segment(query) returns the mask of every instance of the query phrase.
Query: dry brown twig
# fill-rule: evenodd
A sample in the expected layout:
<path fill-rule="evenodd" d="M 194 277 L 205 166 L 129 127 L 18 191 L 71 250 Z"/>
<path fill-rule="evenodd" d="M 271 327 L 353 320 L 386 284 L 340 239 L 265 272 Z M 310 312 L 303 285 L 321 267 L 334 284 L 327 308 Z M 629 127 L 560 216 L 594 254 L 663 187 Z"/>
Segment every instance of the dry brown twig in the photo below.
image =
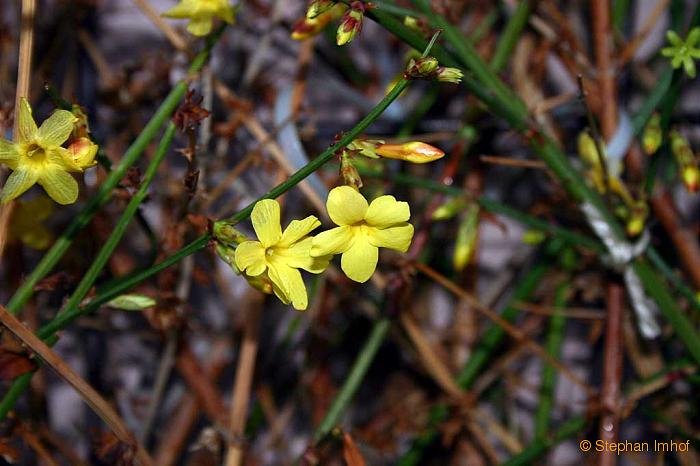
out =
<path fill-rule="evenodd" d="M 73 387 L 83 400 L 109 427 L 121 442 L 133 448 L 140 463 L 144 466 L 149 466 L 153 464 L 149 455 L 142 445 L 137 441 L 134 435 L 130 432 L 121 418 L 108 402 L 101 397 L 91 386 L 48 346 L 20 322 L 16 317 L 9 313 L 4 306 L 0 306 L 0 322 L 16 337 L 26 345 L 72 387 Z"/>

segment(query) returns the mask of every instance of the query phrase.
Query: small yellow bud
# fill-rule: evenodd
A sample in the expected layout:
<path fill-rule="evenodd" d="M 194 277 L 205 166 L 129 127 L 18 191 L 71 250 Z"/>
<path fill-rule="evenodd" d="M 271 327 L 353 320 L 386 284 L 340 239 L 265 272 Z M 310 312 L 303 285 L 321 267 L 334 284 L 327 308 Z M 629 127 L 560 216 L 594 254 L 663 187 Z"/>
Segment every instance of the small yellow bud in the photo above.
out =
<path fill-rule="evenodd" d="M 443 151 L 429 144 L 418 141 L 415 141 L 402 144 L 385 144 L 379 145 L 376 149 L 376 154 L 386 158 L 402 160 L 419 164 L 431 162 L 440 159 L 445 155 Z"/>
<path fill-rule="evenodd" d="M 423 28 L 420 21 L 416 18 L 411 16 L 405 16 L 403 22 L 404 26 L 405 26 L 413 31 L 423 33 Z"/>
<path fill-rule="evenodd" d="M 463 77 L 463 72 L 457 68 L 447 67 L 439 67 L 436 73 L 437 80 L 441 82 L 445 82 L 457 84 L 460 83 Z"/>
<path fill-rule="evenodd" d="M 677 163 L 680 176 L 688 191 L 694 193 L 698 191 L 698 182 L 700 178 L 696 159 L 688 142 L 681 134 L 674 130 L 669 133 L 672 152 Z"/>
<path fill-rule="evenodd" d="M 580 157 L 589 167 L 597 170 L 601 170 L 600 160 L 597 145 L 594 139 L 587 132 L 583 132 L 579 135 L 578 142 L 578 152 Z"/>
<path fill-rule="evenodd" d="M 341 156 L 340 167 L 340 174 L 343 179 L 345 184 L 353 187 L 357 189 L 361 188 L 364 185 L 359 174 L 356 167 L 355 167 L 351 158 L 345 151 Z"/>
<path fill-rule="evenodd" d="M 469 206 L 469 202 L 465 198 L 461 197 L 456 197 L 449 200 L 443 204 L 436 208 L 432 215 L 432 219 L 435 221 L 441 221 L 448 220 L 452 218 Z"/>
<path fill-rule="evenodd" d="M 416 59 L 411 58 L 408 63 L 406 73 L 410 78 L 428 78 L 433 76 L 437 71 L 439 67 L 438 59 L 429 56 L 427 57 L 423 57 Z"/>
<path fill-rule="evenodd" d="M 80 169 L 88 168 L 96 165 L 96 161 L 94 160 L 98 150 L 98 146 L 92 142 L 88 137 L 81 137 L 72 143 L 68 148 L 71 159 L 76 166 Z"/>
<path fill-rule="evenodd" d="M 307 10 L 306 14 L 306 18 L 311 20 L 315 18 L 329 10 L 335 6 L 335 2 L 331 0 L 312 0 Z"/>
<path fill-rule="evenodd" d="M 347 8 L 345 4 L 339 3 L 310 19 L 305 16 L 296 22 L 292 29 L 291 38 L 295 40 L 303 40 L 314 36 L 321 32 L 326 25 L 343 15 L 343 14 Z"/>
<path fill-rule="evenodd" d="M 662 131 L 660 124 L 660 117 L 658 113 L 654 113 L 645 126 L 642 136 L 642 145 L 644 152 L 648 155 L 652 155 L 657 152 L 663 140 Z"/>
<path fill-rule="evenodd" d="M 545 240 L 547 236 L 545 232 L 541 230 L 533 229 L 529 229 L 523 234 L 522 241 L 525 244 L 532 245 L 536 245 L 541 243 Z"/>
<path fill-rule="evenodd" d="M 460 224 L 458 229 L 453 256 L 453 266 L 456 271 L 462 271 L 471 260 L 475 247 L 478 233 L 479 213 L 479 206 L 473 203 L 469 208 L 464 219 Z"/>
<path fill-rule="evenodd" d="M 364 7 L 362 2 L 353 2 L 353 7 L 345 13 L 337 30 L 336 41 L 338 46 L 344 45 L 352 41 L 362 29 L 364 14 Z"/>
<path fill-rule="evenodd" d="M 698 191 L 698 182 L 700 179 L 700 173 L 696 165 L 691 165 L 686 167 L 682 171 L 682 178 L 685 185 L 689 192 L 694 193 Z"/>

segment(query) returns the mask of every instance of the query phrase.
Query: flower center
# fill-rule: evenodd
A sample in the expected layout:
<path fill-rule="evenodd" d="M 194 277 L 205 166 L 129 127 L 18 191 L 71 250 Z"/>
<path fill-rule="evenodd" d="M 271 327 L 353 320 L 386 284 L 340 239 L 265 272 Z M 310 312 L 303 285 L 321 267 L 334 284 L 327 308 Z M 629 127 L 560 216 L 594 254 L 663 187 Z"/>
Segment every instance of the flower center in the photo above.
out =
<path fill-rule="evenodd" d="M 27 145 L 25 153 L 28 158 L 30 158 L 32 162 L 39 163 L 46 161 L 46 152 L 44 148 L 35 142 L 33 142 Z"/>

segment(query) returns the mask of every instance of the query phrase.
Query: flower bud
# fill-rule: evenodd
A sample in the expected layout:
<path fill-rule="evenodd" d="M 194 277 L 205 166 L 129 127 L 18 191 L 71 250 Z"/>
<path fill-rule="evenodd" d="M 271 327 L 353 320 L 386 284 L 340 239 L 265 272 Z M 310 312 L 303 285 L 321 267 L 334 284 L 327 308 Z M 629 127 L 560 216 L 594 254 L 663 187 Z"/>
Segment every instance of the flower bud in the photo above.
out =
<path fill-rule="evenodd" d="M 81 137 L 72 143 L 68 148 L 70 154 L 71 160 L 75 166 L 77 166 L 80 170 L 94 166 L 96 164 L 95 157 L 98 150 L 98 146 L 92 142 L 88 137 Z"/>
<path fill-rule="evenodd" d="M 437 80 L 441 82 L 455 83 L 456 84 L 460 83 L 463 77 L 463 72 L 457 68 L 447 67 L 439 67 L 436 73 Z"/>
<path fill-rule="evenodd" d="M 581 159 L 591 168 L 599 171 L 601 168 L 597 145 L 594 139 L 587 132 L 583 132 L 579 135 L 578 142 L 578 153 Z"/>
<path fill-rule="evenodd" d="M 634 237 L 639 235 L 643 231 L 648 214 L 648 208 L 646 203 L 642 201 L 638 201 L 631 205 L 629 215 L 626 224 L 626 231 L 629 236 Z"/>
<path fill-rule="evenodd" d="M 345 4 L 339 3 L 310 19 L 306 17 L 302 18 L 296 22 L 292 29 L 291 38 L 295 40 L 302 40 L 307 39 L 316 35 L 328 24 L 341 16 L 347 8 Z"/>
<path fill-rule="evenodd" d="M 217 241 L 229 245 L 236 245 L 248 240 L 249 240 L 246 236 L 238 230 L 230 222 L 222 221 L 214 222 L 212 232 Z"/>
<path fill-rule="evenodd" d="M 408 63 L 406 73 L 410 78 L 429 78 L 434 76 L 439 67 L 438 59 L 429 56 L 427 57 L 423 57 L 416 59 L 411 58 Z"/>
<path fill-rule="evenodd" d="M 416 32 L 423 34 L 425 30 L 424 24 L 422 24 L 421 20 L 411 16 L 405 16 L 403 22 L 404 26 Z"/>
<path fill-rule="evenodd" d="M 642 136 L 642 145 L 644 152 L 648 155 L 652 155 L 657 152 L 662 142 L 662 130 L 660 124 L 660 117 L 658 113 L 654 113 L 650 118 L 644 128 Z"/>
<path fill-rule="evenodd" d="M 363 183 L 360 176 L 349 155 L 345 152 L 341 155 L 340 166 L 340 174 L 343 179 L 345 184 L 352 187 L 358 189 L 362 187 Z"/>
<path fill-rule="evenodd" d="M 466 216 L 459 225 L 455 245 L 455 249 L 453 255 L 453 266 L 456 271 L 462 271 L 471 260 L 475 247 L 478 233 L 479 211 L 479 207 L 475 204 L 471 204 L 467 212 Z"/>
<path fill-rule="evenodd" d="M 436 208 L 432 215 L 432 221 L 441 221 L 448 220 L 452 218 L 469 206 L 468 201 L 463 197 L 454 197 Z"/>
<path fill-rule="evenodd" d="M 402 144 L 381 144 L 375 149 L 376 154 L 386 158 L 402 160 L 419 164 L 431 162 L 440 159 L 445 155 L 443 151 L 426 143 L 418 141 L 413 141 Z"/>
<path fill-rule="evenodd" d="M 123 294 L 113 299 L 107 303 L 107 306 L 121 310 L 132 311 L 141 311 L 153 307 L 157 304 L 156 300 L 147 296 L 139 294 Z"/>
<path fill-rule="evenodd" d="M 338 47 L 344 45 L 352 41 L 361 30 L 364 16 L 364 3 L 357 1 L 352 3 L 351 10 L 346 11 L 337 30 L 336 39 Z"/>
<path fill-rule="evenodd" d="M 315 18 L 329 10 L 335 6 L 336 2 L 331 0 L 312 0 L 307 10 L 306 14 L 306 18 L 310 20 Z"/>
<path fill-rule="evenodd" d="M 541 230 L 535 229 L 529 229 L 525 231 L 522 237 L 522 243 L 530 245 L 536 245 L 541 243 L 545 240 L 547 236 L 545 232 Z"/>
<path fill-rule="evenodd" d="M 669 133 L 672 152 L 677 163 L 680 176 L 688 191 L 693 193 L 698 191 L 698 184 L 700 177 L 696 160 L 689 143 L 681 134 L 674 130 Z"/>

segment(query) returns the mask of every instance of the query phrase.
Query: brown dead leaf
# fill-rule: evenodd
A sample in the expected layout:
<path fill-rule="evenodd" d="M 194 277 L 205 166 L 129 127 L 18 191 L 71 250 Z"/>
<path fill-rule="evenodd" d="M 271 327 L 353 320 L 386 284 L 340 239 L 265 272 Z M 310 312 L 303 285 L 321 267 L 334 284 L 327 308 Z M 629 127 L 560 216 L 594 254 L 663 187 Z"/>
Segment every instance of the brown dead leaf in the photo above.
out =
<path fill-rule="evenodd" d="M 347 466 L 366 466 L 365 460 L 362 455 L 352 437 L 348 432 L 343 432 L 343 456 Z"/>

